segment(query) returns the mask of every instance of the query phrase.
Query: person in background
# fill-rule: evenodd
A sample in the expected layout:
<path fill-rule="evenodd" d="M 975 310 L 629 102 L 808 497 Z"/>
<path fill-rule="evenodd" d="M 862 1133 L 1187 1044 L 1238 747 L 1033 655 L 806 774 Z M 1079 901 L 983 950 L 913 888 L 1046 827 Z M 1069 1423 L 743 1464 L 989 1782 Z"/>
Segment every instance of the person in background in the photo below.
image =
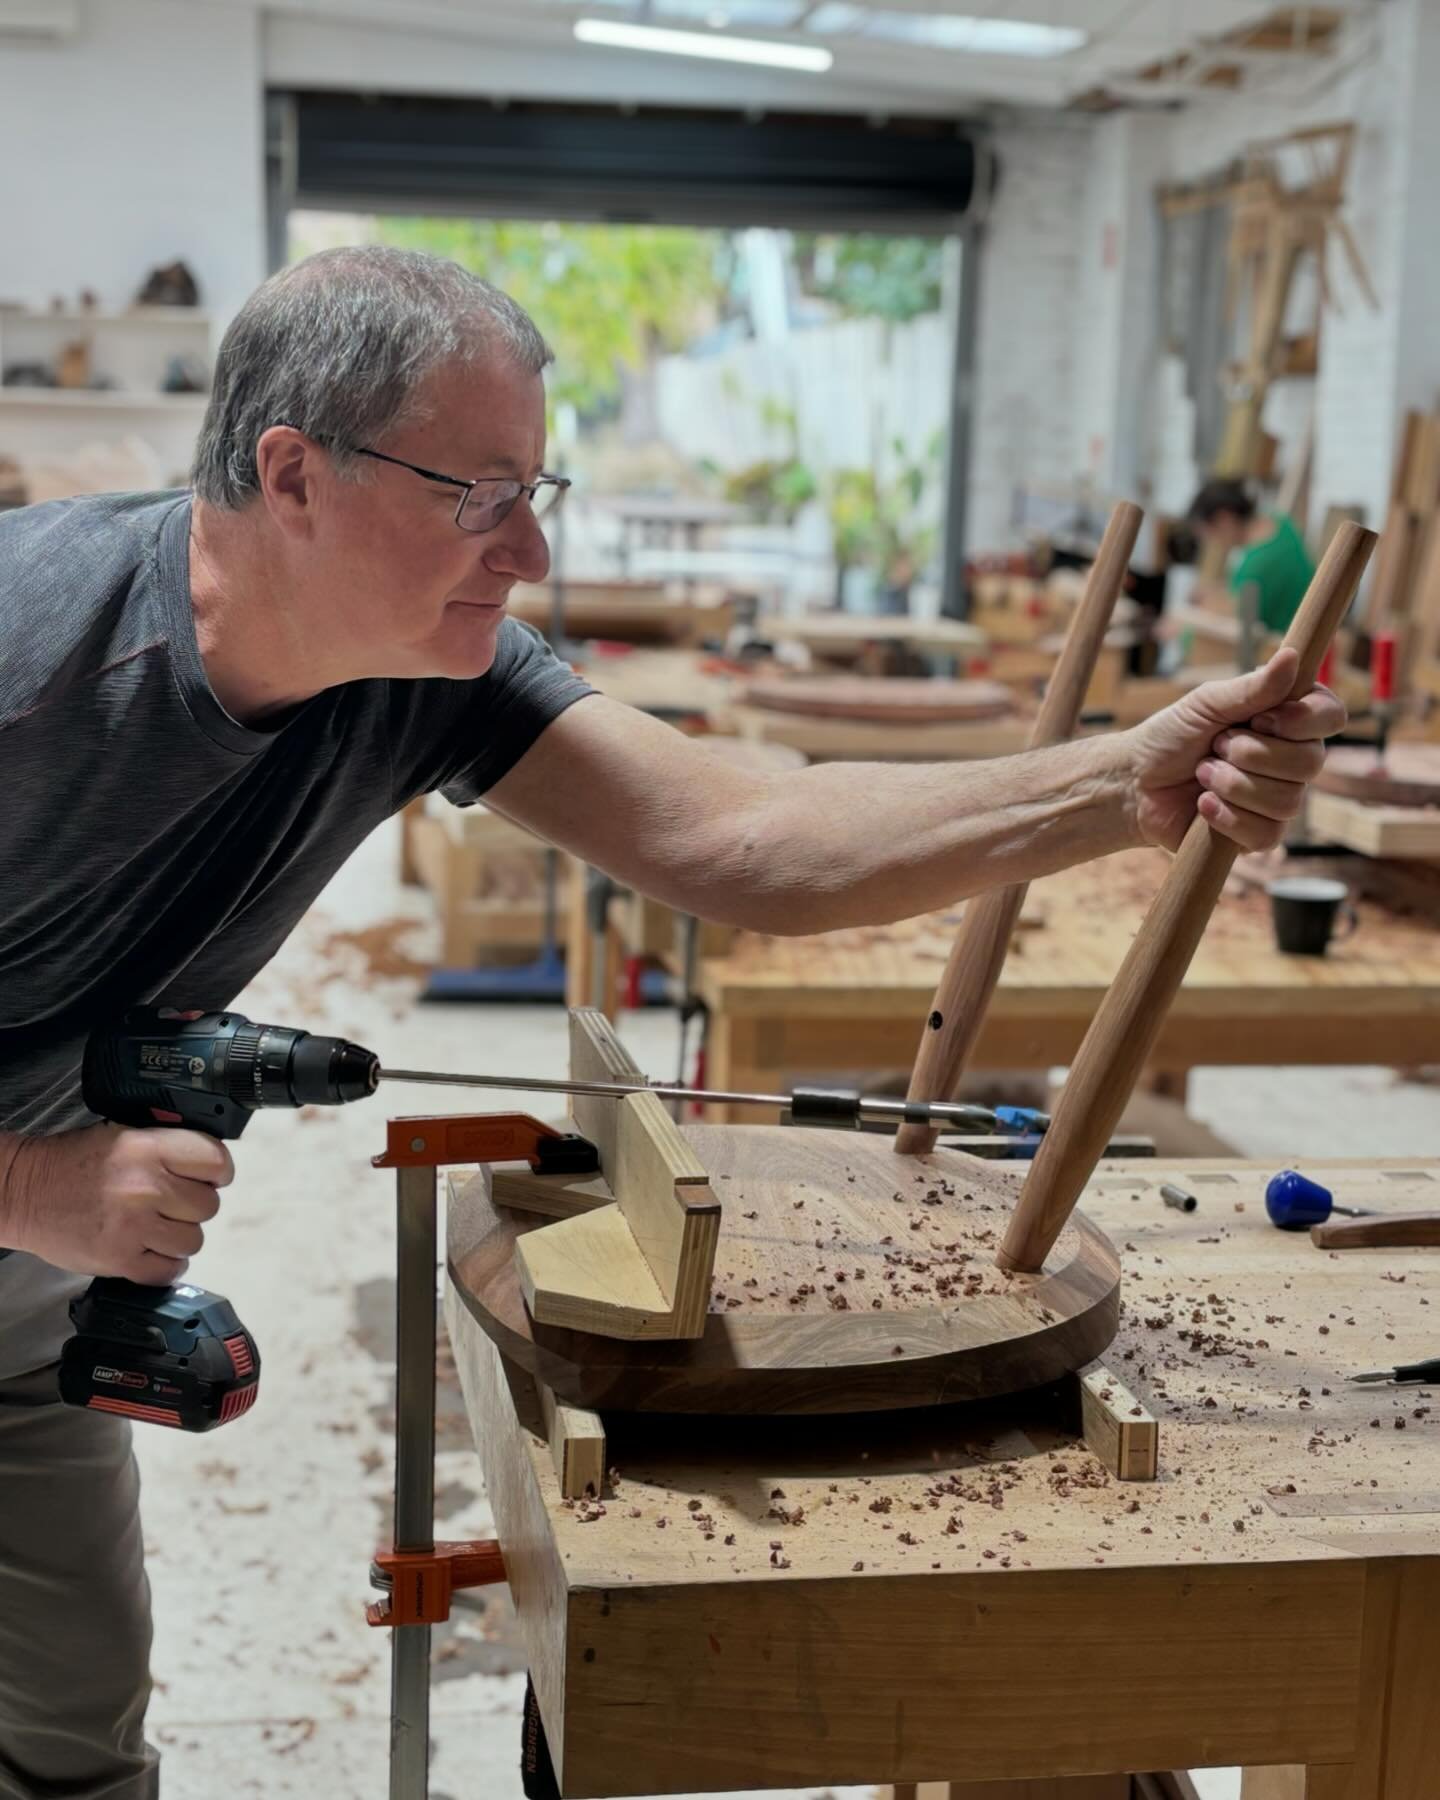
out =
<path fill-rule="evenodd" d="M 1202 543 L 1223 545 L 1229 563 L 1227 585 L 1231 595 L 1238 595 L 1247 587 L 1255 588 L 1259 623 L 1263 630 L 1282 635 L 1292 622 L 1316 569 L 1296 523 L 1286 514 L 1261 513 L 1242 480 L 1218 477 L 1205 482 L 1192 503 L 1189 517 Z"/>

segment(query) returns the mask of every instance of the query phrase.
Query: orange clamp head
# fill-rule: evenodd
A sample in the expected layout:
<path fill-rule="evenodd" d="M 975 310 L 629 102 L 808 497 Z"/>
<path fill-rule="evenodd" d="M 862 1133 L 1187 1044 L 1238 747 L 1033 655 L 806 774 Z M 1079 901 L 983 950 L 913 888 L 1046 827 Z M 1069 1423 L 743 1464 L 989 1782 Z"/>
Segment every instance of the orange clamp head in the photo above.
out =
<path fill-rule="evenodd" d="M 506 1575 L 499 1545 L 495 1540 L 438 1541 L 431 1551 L 404 1552 L 382 1548 L 374 1559 L 374 1571 L 389 1580 L 390 1592 L 382 1599 L 366 1606 L 367 1623 L 373 1626 L 431 1624 L 448 1619 L 454 1590 L 505 1582 Z"/>
<path fill-rule="evenodd" d="M 375 1168 L 404 1168 L 435 1167 L 447 1164 L 503 1162 L 522 1160 L 537 1162 L 541 1140 L 558 1138 L 564 1134 L 524 1113 L 457 1115 L 400 1117 L 387 1120 L 387 1149 L 371 1161 Z"/>

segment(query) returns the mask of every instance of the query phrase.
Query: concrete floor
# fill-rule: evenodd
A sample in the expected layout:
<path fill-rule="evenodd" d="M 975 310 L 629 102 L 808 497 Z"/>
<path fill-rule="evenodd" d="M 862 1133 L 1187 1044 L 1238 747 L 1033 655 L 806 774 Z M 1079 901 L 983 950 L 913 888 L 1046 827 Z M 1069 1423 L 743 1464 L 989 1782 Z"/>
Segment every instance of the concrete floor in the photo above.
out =
<path fill-rule="evenodd" d="M 253 1414 L 206 1438 L 137 1430 L 157 1628 L 152 1734 L 165 1750 L 167 1794 L 225 1793 L 377 1800 L 387 1792 L 388 1638 L 363 1625 L 369 1555 L 387 1528 L 391 1481 L 393 1180 L 367 1167 L 383 1140 L 386 1113 L 429 1110 L 439 1097 L 430 1089 L 394 1087 L 374 1106 L 257 1119 L 236 1149 L 238 1176 L 192 1275 L 234 1299 L 263 1349 L 264 1394 Z M 357 852 L 283 951 L 236 1005 L 251 1015 L 355 1037 L 392 1065 L 564 1072 L 564 1024 L 559 1008 L 416 1007 L 413 979 L 366 976 L 366 958 L 336 935 L 407 917 L 418 921 L 409 949 L 428 955 L 427 899 L 396 882 L 397 829 L 392 822 Z M 1195 1081 L 1191 1107 L 1245 1153 L 1283 1161 L 1294 1154 L 1440 1154 L 1440 1111 L 1433 1088 L 1397 1082 L 1389 1071 L 1363 1067 L 1322 1071 L 1203 1071 Z M 516 1800 L 523 1662 L 506 1598 L 486 1589 L 436 1632 L 433 1796 Z M 443 1536 L 485 1536 L 492 1524 L 457 1392 L 441 1392 L 437 1492 Z M 670 1075 L 676 1054 L 674 1016 L 656 1011 L 628 1018 L 623 1033 L 644 1069 Z M 543 1096 L 496 1093 L 485 1102 L 561 1117 Z M 1232 1800 L 1234 1777 L 1207 1776 L 1205 1800 Z"/>

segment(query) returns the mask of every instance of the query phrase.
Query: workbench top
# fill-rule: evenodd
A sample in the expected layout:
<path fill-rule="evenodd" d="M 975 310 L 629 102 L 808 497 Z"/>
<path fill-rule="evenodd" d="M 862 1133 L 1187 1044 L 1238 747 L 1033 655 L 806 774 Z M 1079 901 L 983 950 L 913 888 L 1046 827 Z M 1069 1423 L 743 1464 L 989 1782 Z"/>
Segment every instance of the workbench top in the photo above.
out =
<path fill-rule="evenodd" d="M 1325 958 L 1285 956 L 1275 946 L 1269 898 L 1257 887 L 1244 894 L 1223 893 L 1175 1001 L 1176 1010 L 1234 1016 L 1235 1000 L 1263 990 L 1283 999 L 1286 1008 L 1324 1013 L 1364 997 L 1355 1010 L 1433 1014 L 1440 1003 L 1440 938 L 1435 914 L 1405 916 L 1377 900 L 1362 900 L 1355 936 L 1333 942 Z M 796 938 L 740 934 L 728 956 L 703 963 L 699 987 L 708 1004 L 729 1013 L 784 1011 L 793 1015 L 882 1015 L 906 1007 L 917 1024 L 945 963 L 963 910 L 959 906 L 911 920 Z M 1159 850 L 1134 850 L 1084 864 L 1030 884 L 1031 904 L 1045 916 L 1042 927 L 1020 933 L 1007 958 L 990 1012 L 1023 1010 L 1088 1017 L 1110 983 L 1170 862 Z M 1358 883 L 1375 879 L 1375 871 L 1361 863 L 1351 877 Z"/>
<path fill-rule="evenodd" d="M 1365 1639 L 1402 1558 L 1440 1595 L 1440 1409 L 1433 1391 L 1350 1386 L 1345 1377 L 1440 1351 L 1440 1285 L 1433 1251 L 1324 1251 L 1269 1226 L 1261 1196 L 1274 1165 L 1217 1161 L 1102 1165 L 1082 1204 L 1123 1253 L 1123 1324 L 1105 1363 L 1161 1421 L 1158 1482 L 1114 1481 L 1037 1396 L 976 1409 L 784 1422 L 606 1418 L 614 1478 L 598 1505 L 562 1501 L 525 1377 L 507 1381 L 489 1342 L 452 1292 L 446 1311 L 519 1608 L 552 1740 L 563 1739 L 576 1795 L 836 1781 L 1020 1777 L 1233 1761 L 1343 1763 L 1357 1752 Z M 1344 1202 L 1405 1210 L 1440 1205 L 1440 1162 L 1314 1165 Z M 1192 1187 L 1201 1203 L 1192 1216 L 1162 1206 L 1157 1187 L 1167 1179 Z M 1304 1666 L 1303 1689 L 1277 1704 L 1271 1677 L 1281 1665 Z M 647 1730 L 662 1734 L 637 1763 L 623 1751 Z"/>

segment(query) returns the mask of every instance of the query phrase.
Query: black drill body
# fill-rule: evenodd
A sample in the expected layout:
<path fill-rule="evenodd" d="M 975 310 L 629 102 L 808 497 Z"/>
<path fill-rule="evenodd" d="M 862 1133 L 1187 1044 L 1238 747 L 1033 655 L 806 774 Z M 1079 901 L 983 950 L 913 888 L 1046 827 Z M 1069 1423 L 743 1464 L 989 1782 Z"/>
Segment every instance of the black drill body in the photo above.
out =
<path fill-rule="evenodd" d="M 137 1007 L 115 1026 L 91 1035 L 81 1071 L 83 1099 L 89 1110 L 112 1122 L 138 1127 L 189 1128 L 226 1141 L 239 1138 L 256 1109 L 338 1104 L 373 1094 L 379 1078 L 379 1058 L 356 1044 L 281 1026 L 257 1024 L 234 1012 L 182 1014 Z M 69 1308 L 77 1333 L 63 1346 L 60 1395 L 69 1404 L 194 1431 L 208 1431 L 248 1411 L 258 1392 L 260 1357 L 254 1340 L 225 1298 L 187 1283 L 162 1287 L 100 1277 Z"/>

